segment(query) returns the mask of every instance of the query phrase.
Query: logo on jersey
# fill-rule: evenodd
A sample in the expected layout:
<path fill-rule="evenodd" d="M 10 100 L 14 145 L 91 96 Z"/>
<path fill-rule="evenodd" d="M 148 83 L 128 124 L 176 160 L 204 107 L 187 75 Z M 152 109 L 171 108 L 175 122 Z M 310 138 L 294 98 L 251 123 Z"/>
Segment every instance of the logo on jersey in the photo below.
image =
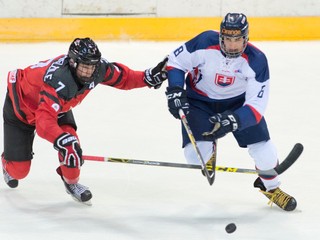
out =
<path fill-rule="evenodd" d="M 8 78 L 9 79 L 9 83 L 16 83 L 16 78 L 17 70 L 13 70 L 15 71 L 10 71 Z"/>
<path fill-rule="evenodd" d="M 221 87 L 227 87 L 233 84 L 235 80 L 235 77 L 233 76 L 228 76 L 221 74 L 217 73 L 215 77 L 215 84 Z"/>
<path fill-rule="evenodd" d="M 59 104 L 55 103 L 54 102 L 51 106 L 57 113 L 60 109 L 60 108 Z"/>

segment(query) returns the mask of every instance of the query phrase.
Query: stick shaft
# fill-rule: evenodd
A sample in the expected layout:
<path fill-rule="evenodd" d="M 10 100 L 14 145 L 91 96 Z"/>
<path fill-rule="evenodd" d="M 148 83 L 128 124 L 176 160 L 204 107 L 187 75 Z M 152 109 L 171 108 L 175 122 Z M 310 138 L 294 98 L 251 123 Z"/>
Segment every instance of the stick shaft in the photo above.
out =
<path fill-rule="evenodd" d="M 279 175 L 286 171 L 287 169 L 291 167 L 294 162 L 299 158 L 302 153 L 304 148 L 301 143 L 296 143 L 286 158 L 276 167 L 272 169 L 268 170 L 257 170 L 241 168 L 228 167 L 216 166 L 215 169 L 216 171 L 227 172 L 241 173 L 252 174 L 258 174 L 268 176 L 274 176 Z M 181 168 L 198 169 L 202 169 L 202 166 L 198 165 L 178 163 L 166 162 L 152 161 L 140 160 L 120 158 L 115 158 L 99 156 L 95 156 L 83 155 L 83 160 L 93 161 L 108 162 L 119 163 L 134 164 L 152 166 L 159 166 L 168 167 Z"/>
<path fill-rule="evenodd" d="M 116 163 L 133 164 L 138 165 L 157 166 L 168 167 L 179 168 L 198 169 L 202 169 L 201 165 L 188 164 L 178 163 L 167 162 L 155 161 L 137 160 L 135 159 L 115 158 L 97 156 L 83 155 L 83 159 L 89 161 L 94 161 L 107 162 Z M 226 172 L 243 173 L 254 174 L 258 174 L 257 170 L 241 168 L 228 167 L 220 166 L 216 166 L 216 171 Z"/>
<path fill-rule="evenodd" d="M 188 135 L 190 141 L 197 155 L 199 161 L 202 167 L 202 170 L 206 177 L 210 185 L 212 185 L 214 181 L 215 176 L 215 172 L 213 171 L 211 171 L 211 175 L 209 172 L 206 166 L 206 162 L 204 160 L 198 147 L 195 139 L 188 122 L 184 113 L 182 109 L 179 109 L 179 114 L 184 127 Z"/>

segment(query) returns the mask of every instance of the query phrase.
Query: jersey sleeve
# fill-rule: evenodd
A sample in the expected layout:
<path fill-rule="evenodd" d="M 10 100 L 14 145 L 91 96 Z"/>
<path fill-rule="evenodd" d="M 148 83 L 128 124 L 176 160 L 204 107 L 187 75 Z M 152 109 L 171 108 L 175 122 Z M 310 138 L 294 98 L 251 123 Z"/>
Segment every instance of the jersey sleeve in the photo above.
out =
<path fill-rule="evenodd" d="M 269 82 L 269 70 L 267 60 L 264 54 L 260 54 L 260 56 L 250 63 L 250 58 L 249 61 L 249 70 L 251 77 L 247 78 L 248 83 L 246 92 L 245 97 L 245 102 L 243 106 L 234 112 L 239 116 L 240 122 L 240 130 L 241 130 L 259 123 L 263 116 L 266 110 L 269 98 L 269 93 L 270 89 Z"/>
<path fill-rule="evenodd" d="M 102 83 L 102 84 L 111 86 L 119 89 L 128 90 L 136 88 L 140 88 L 148 85 L 143 81 L 144 77 L 144 72 L 142 71 L 135 71 L 124 65 L 119 63 L 109 63 L 108 66 L 104 79 Z"/>
<path fill-rule="evenodd" d="M 217 33 L 213 31 L 205 31 L 180 46 L 169 54 L 168 64 L 167 62 L 168 80 L 169 86 L 177 86 L 184 87 L 185 75 L 181 73 L 187 73 L 193 71 L 197 67 L 202 64 L 204 60 L 201 56 L 201 52 L 206 49 L 217 44 L 213 39 Z"/>
<path fill-rule="evenodd" d="M 62 104 L 63 100 L 59 98 L 54 88 L 46 84 L 45 83 L 41 89 L 40 94 L 39 105 L 35 113 L 36 119 L 36 130 L 38 135 L 52 143 L 54 142 L 57 137 L 63 133 L 63 131 L 58 124 L 58 115 L 62 109 Z"/>
<path fill-rule="evenodd" d="M 178 86 L 182 87 L 184 86 L 185 78 L 185 74 L 192 71 L 194 65 L 196 65 L 192 62 L 196 62 L 194 60 L 195 54 L 192 54 L 187 48 L 186 44 L 183 44 L 176 49 L 172 52 L 169 55 L 167 66 L 168 76 L 168 84 L 170 87 L 173 86 Z"/>

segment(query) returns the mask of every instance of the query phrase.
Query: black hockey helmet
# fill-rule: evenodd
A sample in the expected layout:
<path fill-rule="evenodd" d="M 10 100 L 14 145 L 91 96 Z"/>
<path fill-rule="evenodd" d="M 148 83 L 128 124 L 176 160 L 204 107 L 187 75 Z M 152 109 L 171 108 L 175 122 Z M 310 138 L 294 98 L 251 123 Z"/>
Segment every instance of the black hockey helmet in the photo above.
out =
<path fill-rule="evenodd" d="M 245 49 L 247 45 L 249 39 L 248 34 L 249 36 L 249 25 L 247 19 L 247 18 L 244 14 L 240 13 L 228 13 L 224 18 L 221 23 L 220 26 L 220 38 L 219 36 L 221 50 L 227 57 L 231 58 L 235 58 L 241 55 Z M 228 53 L 225 48 L 224 41 L 224 37 L 243 37 L 244 39 L 244 43 L 243 50 L 239 52 L 233 53 Z"/>
<path fill-rule="evenodd" d="M 88 65 L 95 65 L 95 68 L 96 67 L 94 72 L 90 78 L 86 78 L 80 79 L 78 80 L 83 84 L 89 84 L 94 81 L 94 80 L 97 76 L 99 72 L 101 57 L 101 53 L 98 48 L 96 44 L 92 39 L 88 38 L 76 38 L 71 44 L 69 48 L 68 54 L 70 67 L 74 69 L 74 71 L 77 67 L 79 63 L 85 64 Z"/>

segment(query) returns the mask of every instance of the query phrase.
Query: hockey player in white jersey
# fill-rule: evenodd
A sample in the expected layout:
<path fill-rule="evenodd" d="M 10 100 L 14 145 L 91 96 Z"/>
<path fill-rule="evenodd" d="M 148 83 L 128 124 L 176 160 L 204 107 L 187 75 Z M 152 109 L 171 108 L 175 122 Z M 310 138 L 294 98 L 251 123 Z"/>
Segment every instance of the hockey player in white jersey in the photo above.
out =
<path fill-rule="evenodd" d="M 174 117 L 179 119 L 179 109 L 183 110 L 187 117 L 191 129 L 197 142 L 198 147 L 204 160 L 208 161 L 215 151 L 215 141 L 228 133 L 232 132 L 240 147 L 247 147 L 249 154 L 253 159 L 257 169 L 266 170 L 276 167 L 278 163 L 277 151 L 270 138 L 264 115 L 267 105 L 269 94 L 269 71 L 267 59 L 264 53 L 248 42 L 249 26 L 246 16 L 241 13 L 228 13 L 221 22 L 220 32 L 208 31 L 202 33 L 180 46 L 170 54 L 167 67 L 169 84 L 166 92 L 169 110 Z M 270 201 L 286 211 L 291 211 L 296 208 L 297 202 L 294 198 L 280 189 L 279 176 L 259 176 L 254 183 L 254 187 L 260 188 L 261 192 L 270 199 Z M 182 132 L 184 153 L 189 164 L 200 164 L 192 145 L 184 128 Z"/>

